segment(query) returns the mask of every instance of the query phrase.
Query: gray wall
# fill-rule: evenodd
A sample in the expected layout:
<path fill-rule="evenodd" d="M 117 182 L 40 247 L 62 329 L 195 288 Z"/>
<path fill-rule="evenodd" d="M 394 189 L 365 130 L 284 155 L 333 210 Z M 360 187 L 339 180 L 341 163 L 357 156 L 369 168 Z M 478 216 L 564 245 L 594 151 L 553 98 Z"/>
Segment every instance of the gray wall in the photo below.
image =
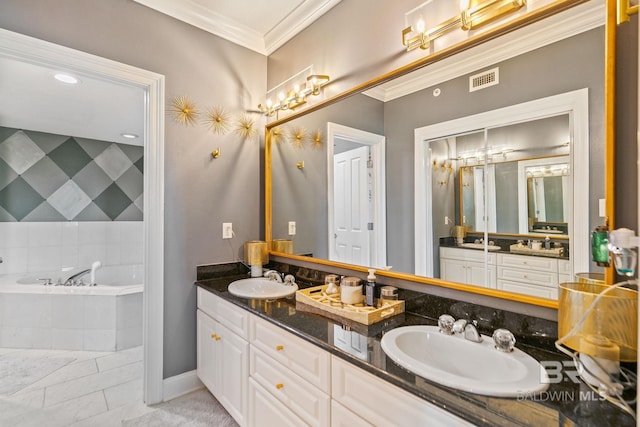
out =
<path fill-rule="evenodd" d="M 237 261 L 244 241 L 262 237 L 261 168 L 261 142 L 241 142 L 237 136 L 230 134 L 223 137 L 212 136 L 204 126 L 186 128 L 167 118 L 165 129 L 165 251 L 164 378 L 196 369 L 195 268 L 197 264 Z M 3 0 L 0 4 L 0 27 L 159 73 L 165 76 L 166 99 L 187 94 L 199 105 L 222 105 L 232 112 L 254 109 L 266 92 L 266 57 L 236 45 L 129 0 L 68 0 L 53 2 L 46 0 Z M 236 236 L 230 242 L 221 240 L 221 222 L 232 222 Z M 217 147 L 222 147 L 222 157 L 211 160 L 210 151 Z M 259 127 L 265 121 L 255 115 Z"/>

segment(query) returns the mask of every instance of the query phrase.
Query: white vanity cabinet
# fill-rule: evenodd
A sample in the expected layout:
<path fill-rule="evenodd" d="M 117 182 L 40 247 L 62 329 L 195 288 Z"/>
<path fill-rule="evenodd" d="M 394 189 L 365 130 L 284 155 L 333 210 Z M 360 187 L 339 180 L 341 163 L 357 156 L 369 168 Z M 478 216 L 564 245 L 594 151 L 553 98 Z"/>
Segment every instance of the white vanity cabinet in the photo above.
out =
<path fill-rule="evenodd" d="M 269 406 L 276 407 L 278 403 L 303 421 L 305 425 L 318 427 L 331 425 L 330 406 L 330 373 L 331 365 L 329 353 L 256 316 L 251 316 L 250 325 L 250 379 L 277 400 Z M 268 426 L 268 418 L 254 412 L 267 408 L 259 399 L 265 400 L 269 397 L 260 396 L 260 387 L 255 387 L 250 394 L 249 407 L 251 418 L 256 421 L 249 426 Z"/>
<path fill-rule="evenodd" d="M 562 259 L 562 260 L 558 259 L 558 282 L 560 283 L 571 282 L 575 281 L 571 274 L 571 264 L 569 260 Z"/>
<path fill-rule="evenodd" d="M 198 303 L 197 318 L 197 374 L 200 379 L 216 398 L 242 427 L 246 424 L 248 375 L 249 362 L 248 325 L 249 313 L 198 287 L 197 294 Z"/>
<path fill-rule="evenodd" d="M 361 369 L 356 367 L 333 355 L 332 362 L 332 395 L 334 406 L 353 422 L 336 421 L 335 425 L 374 425 L 379 427 L 390 426 L 442 426 L 450 427 L 463 426 L 468 427 L 473 425 L 466 421 L 403 390 Z"/>
<path fill-rule="evenodd" d="M 498 254 L 498 289 L 534 296 L 552 299 L 557 299 L 558 295 L 558 259 L 523 255 L 507 254 Z"/>
<path fill-rule="evenodd" d="M 440 277 L 444 280 L 495 289 L 496 287 L 496 253 L 489 253 L 487 257 L 487 262 L 485 265 L 485 252 L 480 250 L 466 249 L 447 247 L 440 247 Z"/>

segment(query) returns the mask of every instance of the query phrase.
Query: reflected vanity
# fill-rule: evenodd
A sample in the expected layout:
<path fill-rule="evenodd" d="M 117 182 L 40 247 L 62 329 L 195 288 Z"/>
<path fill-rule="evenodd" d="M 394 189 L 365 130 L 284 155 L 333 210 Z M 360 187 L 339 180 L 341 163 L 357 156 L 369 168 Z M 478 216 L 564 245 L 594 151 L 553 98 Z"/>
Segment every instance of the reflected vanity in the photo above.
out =
<path fill-rule="evenodd" d="M 603 197 L 605 177 L 601 154 L 604 150 L 603 98 L 604 86 L 604 30 L 601 21 L 544 46 L 530 47 L 527 51 L 440 81 L 431 80 L 409 91 L 399 91 L 407 81 L 421 80 L 402 69 L 373 83 L 334 98 L 324 106 L 267 124 L 268 161 L 266 230 L 268 239 L 293 238 L 293 255 L 305 255 L 304 260 L 391 269 L 381 275 L 407 277 L 420 283 L 439 284 L 429 278 L 443 279 L 449 287 L 483 294 L 486 285 L 495 291 L 489 295 L 556 308 L 555 293 L 530 287 L 526 280 L 499 277 L 498 256 L 511 262 L 527 256 L 551 267 L 537 266 L 531 272 L 532 277 L 547 267 L 554 273 L 549 289 L 581 272 L 598 270 L 589 260 L 589 231 L 602 223 L 597 214 L 598 199 Z M 441 248 L 456 249 L 451 230 L 457 225 L 465 228 L 465 243 L 498 244 L 501 250 L 464 248 L 473 255 L 471 272 L 454 278 L 441 274 Z M 364 147 L 364 151 L 351 162 L 364 165 L 362 201 L 343 195 L 334 183 L 346 181 L 336 175 L 336 155 Z M 491 66 L 500 68 L 500 84 L 479 91 L 469 92 L 468 76 Z M 465 128 L 458 126 L 459 120 L 511 107 L 517 109 L 497 119 Z M 587 103 L 571 107 L 549 107 L 544 100 L 572 93 Z M 351 224 L 353 233 L 369 235 L 364 244 L 339 241 L 342 222 Z M 542 250 L 549 235 L 549 246 L 562 256 L 529 252 L 528 242 L 540 241 Z M 455 122 L 442 134 L 419 135 L 421 129 Z M 492 49 L 489 42 L 463 53 L 478 57 Z M 526 114 L 517 108 L 528 103 L 538 103 L 538 108 Z M 378 135 L 384 141 L 378 146 L 361 135 Z M 288 222 L 296 221 L 297 235 L 288 236 Z M 302 135 L 301 144 L 289 143 L 287 135 Z M 415 71 L 426 75 L 437 63 Z M 420 197 L 433 199 L 420 208 Z M 587 55 L 579 47 L 585 45 L 593 47 Z M 350 168 L 352 176 L 363 171 Z M 470 277 L 477 275 L 484 277 L 480 282 Z M 349 184 L 348 195 L 357 186 Z M 341 132 L 332 132 L 331 127 L 339 127 Z M 304 169 L 295 167 L 304 160 Z M 582 70 L 578 77 L 573 70 Z"/>

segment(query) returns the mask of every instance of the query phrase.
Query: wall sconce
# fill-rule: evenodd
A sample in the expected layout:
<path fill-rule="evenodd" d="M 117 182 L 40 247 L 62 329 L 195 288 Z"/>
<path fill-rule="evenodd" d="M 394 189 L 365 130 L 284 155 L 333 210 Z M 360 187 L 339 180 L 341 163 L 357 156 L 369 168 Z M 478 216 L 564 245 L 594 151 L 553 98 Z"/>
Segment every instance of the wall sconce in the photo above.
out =
<path fill-rule="evenodd" d="M 630 15 L 638 13 L 639 8 L 638 4 L 631 5 L 631 0 L 617 0 L 617 24 L 619 25 L 625 22 L 630 21 Z"/>
<path fill-rule="evenodd" d="M 296 163 L 296 167 L 301 170 L 304 169 L 305 165 L 304 161 L 300 161 Z"/>
<path fill-rule="evenodd" d="M 292 110 L 306 103 L 306 98 L 311 95 L 316 96 L 320 94 L 321 88 L 329 82 L 330 78 L 328 75 L 311 74 L 307 77 L 303 88 L 297 84 L 291 89 L 287 91 L 282 91 L 278 93 L 278 99 L 275 104 L 270 98 L 266 100 L 264 106 L 262 103 L 258 105 L 258 109 L 264 114 L 269 117 L 273 116 L 277 111 L 290 109 Z"/>
<path fill-rule="evenodd" d="M 526 0 L 460 0 L 460 13 L 428 29 L 426 28 L 425 17 L 429 15 L 426 7 L 430 1 L 409 12 L 405 16 L 410 23 L 402 32 L 402 44 L 410 51 L 417 48 L 428 49 L 433 40 L 449 32 L 459 28 L 466 31 L 479 27 L 506 14 L 517 10 L 526 4 Z"/>

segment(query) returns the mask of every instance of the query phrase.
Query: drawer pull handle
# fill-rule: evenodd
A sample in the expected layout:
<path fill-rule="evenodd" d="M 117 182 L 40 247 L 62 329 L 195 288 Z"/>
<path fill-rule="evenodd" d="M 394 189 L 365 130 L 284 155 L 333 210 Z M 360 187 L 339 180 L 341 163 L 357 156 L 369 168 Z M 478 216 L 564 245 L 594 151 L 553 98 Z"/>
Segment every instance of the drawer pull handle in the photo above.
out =
<path fill-rule="evenodd" d="M 277 384 L 276 385 L 276 389 L 278 389 L 278 390 L 283 388 L 285 386 L 281 383 Z"/>
<path fill-rule="evenodd" d="M 218 338 L 216 337 L 218 336 L 214 333 L 215 334 L 211 334 L 211 338 L 214 339 Z"/>
<path fill-rule="evenodd" d="M 277 351 L 282 351 L 284 348 L 284 346 L 282 345 L 277 345 L 276 348 Z"/>
<path fill-rule="evenodd" d="M 216 341 L 220 341 L 221 339 L 221 337 L 216 335 L 215 339 Z"/>
<path fill-rule="evenodd" d="M 523 277 L 526 279 L 528 279 L 528 275 L 525 274 Z"/>

